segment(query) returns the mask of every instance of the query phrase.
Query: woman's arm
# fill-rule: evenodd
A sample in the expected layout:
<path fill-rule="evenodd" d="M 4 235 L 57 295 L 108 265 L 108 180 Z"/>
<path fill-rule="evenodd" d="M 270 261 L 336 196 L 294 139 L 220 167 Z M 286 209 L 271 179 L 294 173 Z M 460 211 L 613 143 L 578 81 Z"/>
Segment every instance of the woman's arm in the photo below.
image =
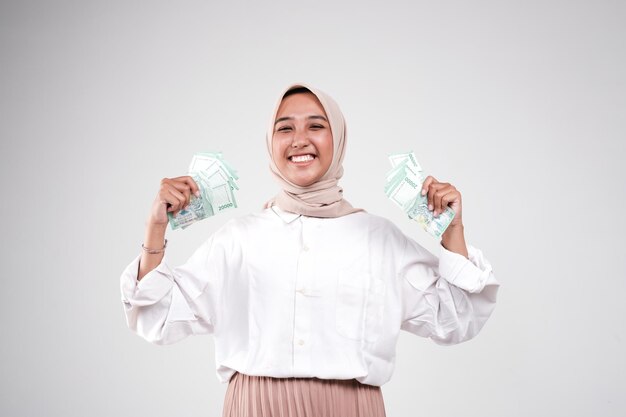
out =
<path fill-rule="evenodd" d="M 402 280 L 403 306 L 404 310 L 401 328 L 414 334 L 430 338 L 440 344 L 454 344 L 469 340 L 478 334 L 495 308 L 499 285 L 494 276 L 492 266 L 479 249 L 467 244 L 468 258 L 449 250 L 443 244 L 439 258 L 408 237 L 404 257 L 401 263 L 400 274 L 404 279 Z"/>
<path fill-rule="evenodd" d="M 191 176 L 183 176 L 175 178 L 165 178 L 161 180 L 159 192 L 153 202 L 150 214 L 146 223 L 146 229 L 144 237 L 144 247 L 153 250 L 159 250 L 164 249 L 164 242 L 166 230 L 169 219 L 167 215 L 168 212 L 175 214 L 189 205 L 192 193 L 199 197 L 199 188 Z M 157 267 L 161 262 L 164 256 L 164 251 L 157 253 L 149 253 L 144 249 L 140 260 L 137 277 L 137 281 L 141 280 L 145 275 Z"/>
<path fill-rule="evenodd" d="M 147 222 L 144 240 L 144 247 L 151 249 L 159 249 L 164 248 L 165 235 L 167 226 L 167 224 L 157 225 Z M 164 256 L 164 251 L 159 253 L 150 253 L 144 250 L 141 256 L 137 277 L 137 281 L 139 281 L 148 273 L 157 267 L 161 262 Z"/>
<path fill-rule="evenodd" d="M 468 253 L 467 246 L 465 241 L 464 232 L 464 226 L 462 224 L 455 226 L 449 226 L 446 230 L 442 235 L 441 243 L 443 247 L 452 252 L 454 252 L 468 258 Z"/>
<path fill-rule="evenodd" d="M 128 326 L 131 330 L 150 342 L 157 344 L 172 344 L 192 334 L 209 334 L 213 332 L 216 315 L 215 308 L 224 271 L 224 251 L 219 239 L 213 234 L 198 248 L 184 264 L 175 267 L 170 265 L 166 254 L 156 267 L 146 273 L 142 280 L 138 282 L 137 273 L 142 255 L 138 255 L 123 271 L 120 278 L 121 295 Z"/>
<path fill-rule="evenodd" d="M 175 178 L 163 178 L 159 191 L 153 202 L 150 214 L 147 219 L 142 252 L 125 269 L 120 278 L 122 298 L 128 325 L 131 329 L 147 340 L 159 344 L 173 343 L 191 334 L 209 333 L 213 331 L 212 319 L 213 315 L 211 294 L 205 294 L 205 298 L 199 299 L 210 279 L 216 280 L 219 274 L 209 271 L 207 260 L 209 256 L 212 238 L 199 248 L 184 265 L 171 269 L 165 260 L 165 235 L 168 223 L 168 213 L 175 214 L 189 204 L 192 192 L 198 196 L 199 188 L 189 175 Z"/>

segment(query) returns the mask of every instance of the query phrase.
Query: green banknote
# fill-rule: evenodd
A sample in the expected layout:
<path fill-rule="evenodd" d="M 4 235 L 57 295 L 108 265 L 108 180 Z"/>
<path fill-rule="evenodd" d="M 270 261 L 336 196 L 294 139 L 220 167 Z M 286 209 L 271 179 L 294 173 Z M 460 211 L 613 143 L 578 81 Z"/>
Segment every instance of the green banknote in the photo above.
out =
<path fill-rule="evenodd" d="M 428 209 L 428 205 L 427 196 L 422 196 L 421 191 L 424 178 L 422 170 L 413 152 L 394 154 L 389 156 L 389 160 L 392 166 L 392 170 L 387 175 L 387 181 L 384 188 L 385 193 L 389 199 L 397 205 L 406 213 L 408 217 L 415 221 L 426 231 L 434 237 L 440 238 L 447 228 L 453 219 L 455 214 L 453 210 L 448 207 L 435 218 L 432 211 Z"/>
<path fill-rule="evenodd" d="M 172 229 L 180 228 L 184 229 L 194 223 L 221 212 L 225 210 L 237 207 L 234 191 L 239 189 L 235 181 L 239 178 L 233 167 L 224 160 L 221 153 L 196 153 L 193 157 L 188 170 L 190 176 L 194 179 L 200 190 L 200 197 L 192 196 L 188 207 L 180 211 L 175 215 L 168 213 L 169 222 Z"/>
<path fill-rule="evenodd" d="M 433 216 L 433 212 L 428 209 L 428 201 L 426 195 L 422 196 L 420 192 L 413 201 L 413 204 L 405 212 L 407 213 L 408 217 L 415 221 L 425 230 L 430 234 L 438 238 L 443 234 L 453 219 L 455 214 L 453 210 L 448 207 L 436 217 Z"/>

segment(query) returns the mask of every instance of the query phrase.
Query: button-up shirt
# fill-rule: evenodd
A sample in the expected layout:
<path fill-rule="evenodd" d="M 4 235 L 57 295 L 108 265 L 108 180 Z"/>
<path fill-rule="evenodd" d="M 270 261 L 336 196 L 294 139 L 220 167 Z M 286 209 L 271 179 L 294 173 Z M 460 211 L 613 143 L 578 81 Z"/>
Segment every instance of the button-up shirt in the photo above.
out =
<path fill-rule="evenodd" d="M 469 259 L 441 247 L 439 258 L 405 234 L 387 219 L 363 211 L 336 218 L 314 218 L 283 211 L 275 206 L 261 212 L 230 220 L 209 237 L 184 264 L 174 267 L 169 264 L 166 255 L 158 266 L 137 282 L 139 254 L 121 274 L 121 294 L 128 326 L 143 338 L 155 344 L 170 344 L 194 334 L 213 334 L 218 379 L 226 383 L 236 371 L 247 374 L 277 377 L 315 377 L 323 379 L 357 379 L 360 383 L 381 386 L 392 377 L 397 338 L 401 329 L 446 345 L 469 340 L 479 332 L 494 309 L 499 285 L 488 262 L 479 249 L 467 244 Z"/>

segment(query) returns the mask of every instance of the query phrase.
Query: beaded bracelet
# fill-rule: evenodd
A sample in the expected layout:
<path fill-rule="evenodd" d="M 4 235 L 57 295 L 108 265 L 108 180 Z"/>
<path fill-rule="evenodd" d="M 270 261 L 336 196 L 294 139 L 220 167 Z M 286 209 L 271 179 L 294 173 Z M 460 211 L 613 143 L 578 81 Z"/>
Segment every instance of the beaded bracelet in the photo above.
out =
<path fill-rule="evenodd" d="M 142 244 L 141 246 L 143 250 L 149 254 L 156 254 L 164 252 L 165 249 L 167 245 L 167 239 L 165 239 L 164 245 L 162 249 L 152 249 L 145 247 L 143 243 Z"/>

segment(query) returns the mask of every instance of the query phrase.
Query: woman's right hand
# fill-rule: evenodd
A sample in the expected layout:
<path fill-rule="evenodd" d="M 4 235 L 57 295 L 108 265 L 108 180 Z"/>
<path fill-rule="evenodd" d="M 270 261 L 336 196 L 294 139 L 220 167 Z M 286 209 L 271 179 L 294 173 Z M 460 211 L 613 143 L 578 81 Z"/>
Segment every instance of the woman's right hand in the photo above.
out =
<path fill-rule="evenodd" d="M 192 193 L 199 198 L 200 192 L 198 186 L 191 176 L 183 176 L 174 178 L 162 178 L 159 191 L 153 203 L 148 222 L 152 225 L 167 225 L 169 220 L 167 215 L 168 211 L 175 215 L 179 211 L 188 206 Z"/>

